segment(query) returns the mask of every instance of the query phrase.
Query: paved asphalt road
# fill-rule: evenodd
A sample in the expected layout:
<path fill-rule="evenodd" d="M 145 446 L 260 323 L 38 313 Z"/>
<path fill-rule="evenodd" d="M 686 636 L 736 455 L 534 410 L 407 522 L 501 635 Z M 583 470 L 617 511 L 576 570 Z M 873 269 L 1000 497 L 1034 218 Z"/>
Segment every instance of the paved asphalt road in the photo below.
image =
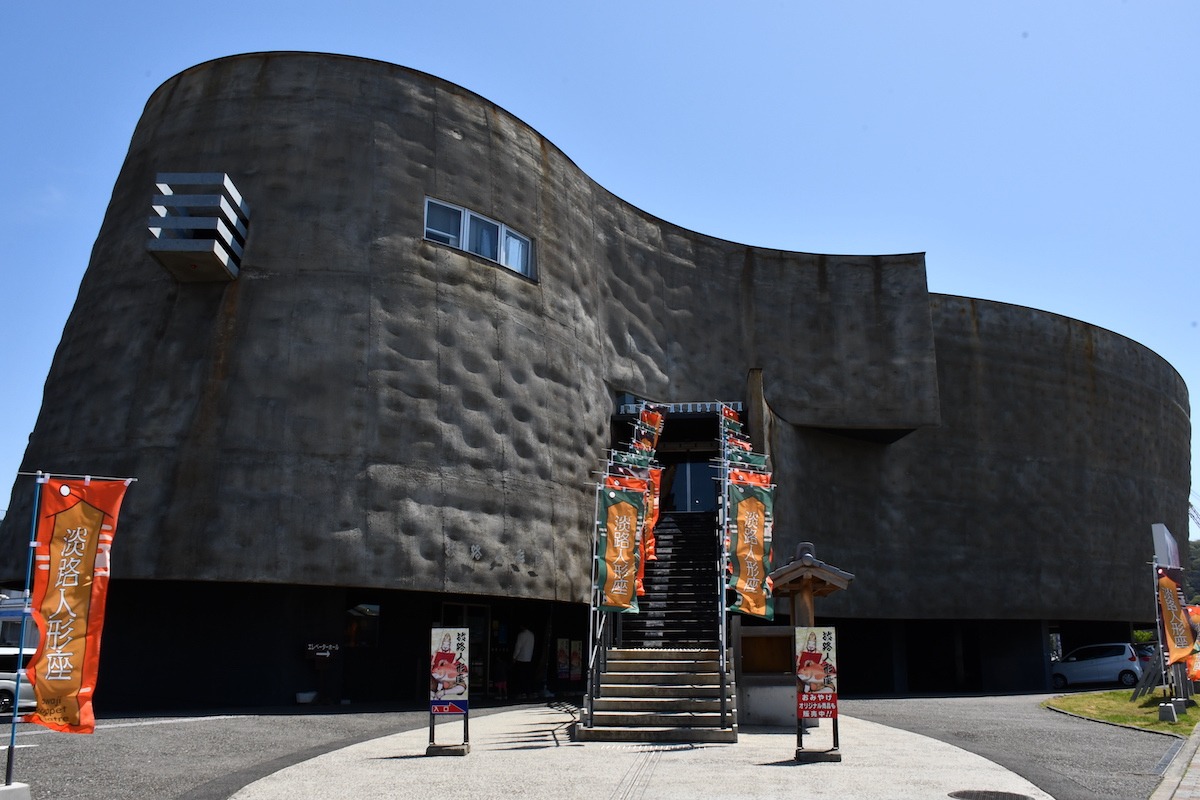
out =
<path fill-rule="evenodd" d="M 1155 791 L 1162 773 L 1185 740 L 1171 736 L 1093 722 L 1041 708 L 1040 703 L 1053 695 L 1015 695 L 992 697 L 952 697 L 867 700 L 842 700 L 840 706 L 841 713 L 936 738 L 987 758 L 1019 774 L 1059 800 L 1145 800 Z"/>
<path fill-rule="evenodd" d="M 291 764 L 359 741 L 428 726 L 428 713 L 420 711 L 370 710 L 354 707 L 331 709 L 300 707 L 273 712 L 258 710 L 220 714 L 101 719 L 92 737 L 52 733 L 38 726 L 18 725 L 13 779 L 30 784 L 34 800 L 169 800 L 225 800 L 241 786 Z M 1039 708 L 1046 695 L 1020 696 L 842 700 L 844 714 L 931 736 L 987 757 L 1023 776 L 1059 800 L 1146 800 L 1182 739 L 1089 722 Z M 4 745 L 8 741 L 9 725 L 3 725 Z M 490 713 L 488 709 L 478 709 L 473 716 Z"/>

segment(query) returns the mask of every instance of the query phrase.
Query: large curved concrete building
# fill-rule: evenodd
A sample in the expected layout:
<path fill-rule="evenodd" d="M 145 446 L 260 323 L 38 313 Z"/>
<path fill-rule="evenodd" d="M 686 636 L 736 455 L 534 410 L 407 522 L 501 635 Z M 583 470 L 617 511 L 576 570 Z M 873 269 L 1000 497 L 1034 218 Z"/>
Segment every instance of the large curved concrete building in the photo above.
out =
<path fill-rule="evenodd" d="M 785 252 L 724 241 L 659 220 L 605 191 L 534 129 L 477 95 L 429 75 L 373 60 L 309 53 L 260 53 L 209 61 L 171 78 L 153 94 L 138 125 L 50 373 L 23 469 L 134 476 L 115 546 L 99 703 L 180 704 L 180 679 L 200 703 L 275 703 L 311 687 L 349 700 L 422 698 L 429 625 L 469 624 L 483 645 L 476 668 L 496 685 L 517 619 L 532 620 L 542 643 L 586 638 L 595 475 L 620 429 L 621 400 L 741 402 L 754 444 L 771 454 L 778 491 L 775 553 L 780 564 L 801 540 L 815 542 L 820 558 L 856 575 L 851 588 L 818 604 L 818 619 L 838 626 L 844 693 L 1044 687 L 1049 634 L 1077 643 L 1128 637 L 1130 626 L 1154 620 L 1150 524 L 1185 532 L 1189 481 L 1189 399 L 1183 380 L 1165 360 L 1125 337 L 1070 318 L 1001 303 L 928 293 L 923 255 L 849 256 Z M 172 173 L 228 175 L 251 211 L 236 269 L 192 276 L 146 249 L 155 182 Z M 18 478 L 0 538 L 7 583 L 20 585 L 33 485 Z M 686 470 L 705 461 L 702 406 L 673 405 L 679 424 L 663 455 Z M 322 672 L 305 654 L 310 643 L 339 644 L 337 667 Z"/>

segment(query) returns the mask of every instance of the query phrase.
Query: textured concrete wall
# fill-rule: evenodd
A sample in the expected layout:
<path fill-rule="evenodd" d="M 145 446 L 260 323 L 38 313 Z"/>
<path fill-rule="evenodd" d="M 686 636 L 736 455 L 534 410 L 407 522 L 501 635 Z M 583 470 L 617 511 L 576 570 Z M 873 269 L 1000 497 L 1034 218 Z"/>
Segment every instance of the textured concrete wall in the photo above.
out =
<path fill-rule="evenodd" d="M 788 399 L 808 397 L 811 419 L 917 425 L 937 418 L 921 257 L 836 259 L 757 250 L 683 231 L 635 210 L 602 190 L 533 130 L 477 96 L 429 76 L 372 61 L 305 54 L 264 54 L 202 64 L 165 83 L 152 97 L 137 128 L 47 386 L 47 400 L 26 457 L 26 468 L 136 475 L 116 556 L 117 575 L 334 584 L 495 593 L 582 600 L 588 588 L 589 479 L 606 443 L 612 391 L 620 388 L 662 398 L 737 397 L 753 358 L 776 364 Z M 241 279 L 227 286 L 177 285 L 143 252 L 149 198 L 158 171 L 226 171 L 255 209 Z M 488 214 L 535 238 L 540 279 L 534 283 L 461 252 L 423 241 L 423 199 L 428 194 Z M 779 303 L 781 286 L 794 296 L 789 323 L 756 312 L 759 304 Z M 847 344 L 828 351 L 810 340 L 832 331 Z M 895 382 L 905 387 L 897 402 L 879 403 L 879 392 Z M 872 338 L 860 334 L 883 315 L 888 333 Z M 924 371 L 924 391 L 910 392 L 911 374 Z M 12 505 L 16 517 L 26 505 L 19 490 Z M 917 365 L 897 373 L 898 360 Z"/>
<path fill-rule="evenodd" d="M 850 617 L 1107 620 L 1147 621 L 1155 618 L 1148 563 L 1153 555 L 1150 525 L 1164 521 L 1183 541 L 1189 488 L 1190 432 L 1187 390 L 1178 374 L 1158 356 L 1123 336 L 1068 318 L 1016 306 L 944 295 L 931 296 L 943 413 L 941 426 L 919 430 L 889 446 L 853 441 L 821 431 L 774 425 L 780 520 L 787 520 L 776 543 L 786 557 L 798 539 L 816 541 L 819 557 L 856 574 L 852 589 L 821 601 L 819 613 Z"/>
<path fill-rule="evenodd" d="M 923 256 L 825 256 L 754 248 L 697 234 L 655 219 L 604 191 L 534 130 L 484 99 L 436 78 L 380 62 L 316 54 L 278 53 L 225 58 L 184 71 L 154 92 L 140 120 L 53 366 L 23 468 L 135 476 L 114 555 L 115 576 L 365 586 L 583 601 L 589 585 L 592 477 L 607 443 L 613 392 L 630 391 L 658 400 L 740 399 L 750 370 L 761 368 L 780 480 L 798 533 L 822 544 L 822 555 L 859 574 L 848 614 L 932 611 L 895 583 L 913 573 L 897 564 L 948 556 L 915 534 L 933 529 L 939 542 L 963 535 L 957 522 L 986 523 L 976 534 L 996 553 L 1013 525 L 1027 529 L 1036 509 L 1015 499 L 1003 518 L 967 512 L 985 492 L 964 478 L 943 482 L 960 461 L 1007 476 L 1031 458 L 1024 441 L 992 441 L 1012 428 L 974 429 L 999 408 L 992 393 L 1011 378 L 1017 401 L 1036 401 L 1064 363 L 1060 350 L 1017 347 L 1020 326 L 1063 325 L 1106 341 L 1107 333 L 1026 310 L 995 316 L 969 336 L 947 307 L 957 300 L 928 298 Z M 227 171 L 254 208 L 240 280 L 228 285 L 178 284 L 143 251 L 155 173 Z M 423 198 L 428 195 L 484 213 L 534 238 L 539 279 L 533 282 L 471 255 L 423 240 Z M 1117 382 L 1111 413 L 1162 405 L 1121 388 L 1148 373 L 1174 373 L 1153 355 L 1132 344 L 1098 379 Z M 1151 467 L 1166 499 L 1186 498 L 1187 457 L 1162 459 L 1149 441 L 1122 475 Z M 1089 505 L 1105 490 L 1092 471 L 1039 500 L 1060 509 Z M 22 554 L 30 490 L 18 481 L 0 547 Z M 891 448 L 836 438 L 814 428 L 917 430 Z M 1109 434 L 1080 429 L 1075 466 L 1115 460 Z M 1096 550 L 1109 547 L 1107 530 L 1078 534 Z M 1186 427 L 1186 410 L 1166 419 L 1175 434 Z M 1061 570 L 1056 549 L 1036 569 Z M 838 532 L 837 549 L 824 548 L 823 528 Z M 1161 390 L 1179 403 L 1178 379 Z M 943 573 L 942 588 L 966 580 Z"/>

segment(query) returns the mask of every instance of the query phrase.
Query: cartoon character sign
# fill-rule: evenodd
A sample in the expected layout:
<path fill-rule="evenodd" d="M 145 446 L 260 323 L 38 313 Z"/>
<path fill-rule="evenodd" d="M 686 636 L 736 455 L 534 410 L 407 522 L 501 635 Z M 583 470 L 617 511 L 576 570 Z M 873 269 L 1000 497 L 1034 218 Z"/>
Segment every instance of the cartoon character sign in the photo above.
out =
<path fill-rule="evenodd" d="M 837 718 L 837 679 L 836 635 L 833 627 L 813 628 L 796 628 L 796 639 L 797 714 L 799 718 Z"/>
<path fill-rule="evenodd" d="M 818 643 L 816 629 L 808 629 L 804 644 L 797 656 L 796 673 L 803 692 L 836 692 L 836 666 L 827 656 Z"/>
<path fill-rule="evenodd" d="M 468 694 L 468 671 L 467 660 L 469 631 L 464 628 L 433 629 L 431 638 L 430 699 L 432 713 L 463 713 L 466 709 L 466 701 Z"/>

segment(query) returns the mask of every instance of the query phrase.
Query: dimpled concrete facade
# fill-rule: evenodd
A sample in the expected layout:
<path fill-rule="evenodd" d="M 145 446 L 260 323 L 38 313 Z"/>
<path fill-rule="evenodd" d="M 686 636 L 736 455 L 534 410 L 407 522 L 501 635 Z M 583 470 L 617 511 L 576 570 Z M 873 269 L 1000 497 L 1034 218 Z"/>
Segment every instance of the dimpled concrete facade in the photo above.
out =
<path fill-rule="evenodd" d="M 1149 524 L 1158 519 L 1185 537 L 1190 435 L 1187 390 L 1178 374 L 1158 356 L 1125 337 L 1069 318 L 1017 306 L 946 295 L 931 295 L 942 419 L 938 427 L 919 430 L 887 446 L 852 442 L 817 431 L 777 425 L 775 453 L 780 475 L 780 518 L 802 517 L 830 563 L 848 565 L 857 575 L 852 589 L 822 601 L 821 611 L 832 616 L 896 619 L 1059 620 L 1152 620 L 1154 612 L 1148 564 L 1153 554 Z"/>
<path fill-rule="evenodd" d="M 756 441 L 770 448 L 780 489 L 776 553 L 785 557 L 799 540 L 815 540 L 821 557 L 858 575 L 852 589 L 820 610 L 843 617 L 1147 620 L 1153 613 L 1144 596 L 1151 522 L 1185 532 L 1189 474 L 1187 391 L 1176 372 L 1153 353 L 1116 334 L 1040 311 L 927 293 L 923 255 L 841 256 L 783 252 L 718 240 L 656 219 L 609 194 L 527 124 L 459 86 L 404 68 L 364 59 L 301 53 L 236 56 L 199 65 L 167 81 L 150 99 L 136 130 L 52 370 L 23 468 L 138 476 L 124 510 L 113 574 L 138 579 L 365 587 L 586 602 L 589 590 L 592 481 L 608 445 L 614 393 L 629 392 L 658 401 L 749 400 Z M 144 252 L 150 200 L 157 172 L 228 172 L 253 209 L 241 276 L 229 284 L 179 284 Z M 477 211 L 532 237 L 536 254 L 536 281 L 422 236 L 426 196 Z M 30 499 L 18 487 L 3 532 L 5 552 L 20 552 Z"/>

